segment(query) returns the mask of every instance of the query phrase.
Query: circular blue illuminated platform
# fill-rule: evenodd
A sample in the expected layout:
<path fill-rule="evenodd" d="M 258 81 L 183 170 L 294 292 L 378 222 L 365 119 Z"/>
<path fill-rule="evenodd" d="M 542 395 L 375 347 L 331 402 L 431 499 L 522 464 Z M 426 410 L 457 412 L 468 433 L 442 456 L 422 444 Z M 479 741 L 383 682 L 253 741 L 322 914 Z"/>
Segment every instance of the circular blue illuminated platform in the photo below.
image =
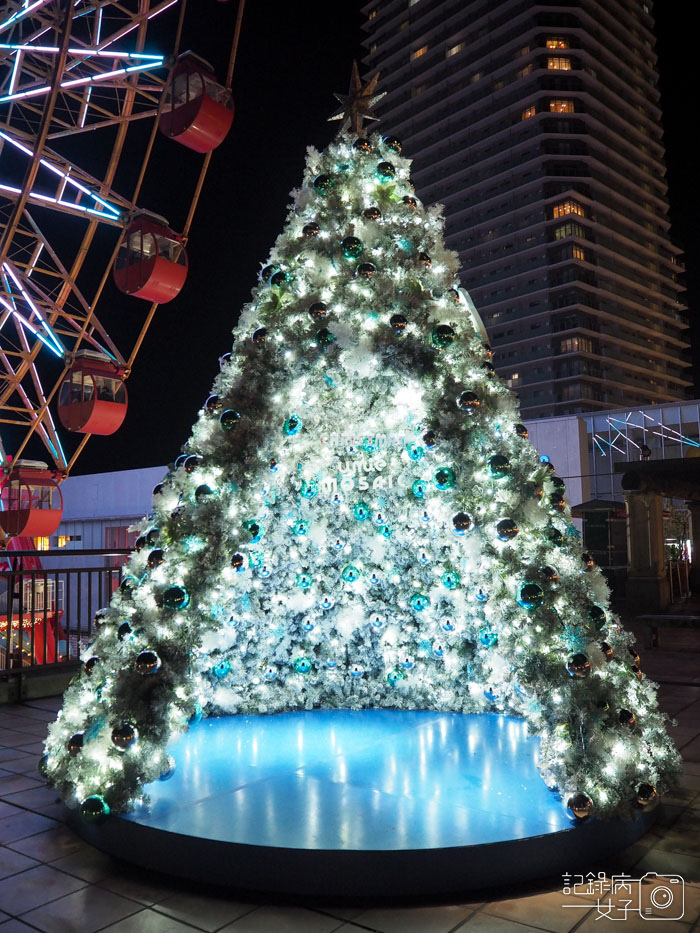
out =
<path fill-rule="evenodd" d="M 538 739 L 528 736 L 524 721 L 504 716 L 382 710 L 323 710 L 263 716 L 228 717 L 204 720 L 182 735 L 169 750 L 177 763 L 173 778 L 146 786 L 151 806 L 95 826 L 77 825 L 82 836 L 101 849 L 144 866 L 191 879 L 255 891 L 314 896 L 397 896 L 451 893 L 530 880 L 580 868 L 595 869 L 600 858 L 631 843 L 645 832 L 653 817 L 645 814 L 630 822 L 610 821 L 571 826 L 559 799 L 543 783 L 536 766 Z"/>

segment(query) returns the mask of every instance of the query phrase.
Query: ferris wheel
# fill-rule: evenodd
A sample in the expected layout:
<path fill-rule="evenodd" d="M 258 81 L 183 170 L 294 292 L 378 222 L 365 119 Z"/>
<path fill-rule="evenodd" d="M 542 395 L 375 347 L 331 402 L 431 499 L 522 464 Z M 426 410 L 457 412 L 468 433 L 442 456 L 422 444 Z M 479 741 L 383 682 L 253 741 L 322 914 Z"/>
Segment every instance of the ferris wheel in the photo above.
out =
<path fill-rule="evenodd" d="M 227 135 L 234 114 L 230 87 L 244 3 L 239 0 L 227 75 L 218 79 L 206 61 L 180 49 L 187 0 L 18 0 L 0 5 L 0 453 L 2 473 L 0 528 L 8 536 L 50 536 L 60 523 L 62 507 L 59 483 L 68 475 L 91 434 L 112 434 L 125 419 L 128 402 L 125 384 L 157 307 L 178 295 L 188 274 L 186 243 L 211 154 Z M 159 134 L 203 155 L 183 217 L 167 219 L 141 202 Z M 118 291 L 144 303 L 141 327 L 128 348 L 117 344 L 100 318 L 111 278 Z"/>

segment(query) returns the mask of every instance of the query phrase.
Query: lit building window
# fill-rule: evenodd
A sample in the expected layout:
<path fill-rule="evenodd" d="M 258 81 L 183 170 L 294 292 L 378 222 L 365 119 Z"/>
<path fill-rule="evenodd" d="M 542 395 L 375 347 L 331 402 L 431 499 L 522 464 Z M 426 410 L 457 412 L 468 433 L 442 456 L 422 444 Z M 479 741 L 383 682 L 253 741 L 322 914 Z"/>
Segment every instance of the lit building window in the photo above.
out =
<path fill-rule="evenodd" d="M 579 224 L 570 222 L 559 226 L 555 230 L 555 239 L 561 239 L 570 236 L 577 236 L 583 238 L 585 238 L 586 233 L 584 228 Z"/>
<path fill-rule="evenodd" d="M 521 116 L 521 120 L 524 120 L 534 116 L 536 113 L 536 107 L 533 105 L 523 110 Z"/>
<path fill-rule="evenodd" d="M 585 337 L 577 336 L 565 339 L 560 342 L 560 353 L 579 352 L 593 352 L 592 339 Z"/>
<path fill-rule="evenodd" d="M 577 202 L 572 200 L 567 200 L 553 206 L 553 218 L 556 219 L 571 214 L 576 214 L 580 216 L 585 216 L 585 211 L 583 206 Z"/>
<path fill-rule="evenodd" d="M 547 59 L 547 66 L 548 70 L 571 70 L 571 59 L 567 58 L 557 57 L 556 58 L 552 57 Z"/>
<path fill-rule="evenodd" d="M 583 261 L 586 261 L 586 253 L 584 249 L 577 245 L 573 245 L 572 250 L 572 258 Z"/>
<path fill-rule="evenodd" d="M 428 44 L 422 47 L 411 52 L 411 60 L 414 60 L 424 55 L 428 50 Z"/>
<path fill-rule="evenodd" d="M 464 43 L 459 43 L 447 49 L 446 53 L 446 57 L 450 57 L 460 52 L 464 47 Z"/>
<path fill-rule="evenodd" d="M 549 37 L 546 41 L 546 48 L 554 50 L 555 49 L 569 49 L 569 42 L 567 38 L 561 37 Z"/>
<path fill-rule="evenodd" d="M 378 10 L 374 9 L 368 13 L 368 20 L 373 20 L 377 15 L 377 11 Z"/>
<path fill-rule="evenodd" d="M 426 89 L 426 85 L 416 86 L 411 88 L 411 97 L 414 98 L 424 93 Z"/>
<path fill-rule="evenodd" d="M 550 112 L 557 113 L 574 113 L 574 102 L 571 100 L 554 99 L 549 102 Z"/>
<path fill-rule="evenodd" d="M 531 63 L 519 70 L 516 74 L 516 78 L 522 78 L 526 76 L 532 72 L 534 67 L 532 63 Z"/>
<path fill-rule="evenodd" d="M 483 72 L 477 72 L 471 77 L 470 82 L 472 83 L 479 82 L 477 81 L 481 80 L 484 74 Z"/>
<path fill-rule="evenodd" d="M 515 372 L 506 380 L 507 384 L 511 387 L 518 383 L 519 379 L 519 372 Z"/>
<path fill-rule="evenodd" d="M 35 540 L 35 549 L 38 551 L 48 551 L 50 548 L 50 537 L 36 537 Z"/>

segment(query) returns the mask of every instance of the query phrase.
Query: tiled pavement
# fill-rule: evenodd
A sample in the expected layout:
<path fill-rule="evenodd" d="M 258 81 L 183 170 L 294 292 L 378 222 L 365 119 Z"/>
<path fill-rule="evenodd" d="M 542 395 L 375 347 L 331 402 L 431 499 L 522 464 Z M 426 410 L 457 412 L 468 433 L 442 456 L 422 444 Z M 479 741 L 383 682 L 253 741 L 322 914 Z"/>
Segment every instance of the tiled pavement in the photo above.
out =
<path fill-rule="evenodd" d="M 318 933 L 372 931 L 387 933 L 441 933 L 457 930 L 474 933 L 527 933 L 531 931 L 617 931 L 621 933 L 649 930 L 651 921 L 633 913 L 623 920 L 602 918 L 595 896 L 565 897 L 559 877 L 509 890 L 488 891 L 440 902 L 335 904 L 280 902 L 206 889 L 129 866 L 88 846 L 65 825 L 65 810 L 52 791 L 45 786 L 36 771 L 47 723 L 53 719 L 61 698 L 53 698 L 0 707 L 0 933 L 34 930 L 75 933 L 109 930 L 118 933 L 183 933 L 194 930 L 203 931 Z M 653 831 L 607 864 L 591 865 L 592 872 L 628 873 L 637 878 L 647 872 L 680 874 L 685 880 L 685 913 L 682 920 L 659 919 L 650 926 L 653 931 L 700 931 L 700 632 L 680 631 L 665 634 L 661 650 L 642 653 L 643 669 L 659 681 L 662 706 L 677 722 L 672 731 L 687 764 L 679 797 L 666 800 Z"/>

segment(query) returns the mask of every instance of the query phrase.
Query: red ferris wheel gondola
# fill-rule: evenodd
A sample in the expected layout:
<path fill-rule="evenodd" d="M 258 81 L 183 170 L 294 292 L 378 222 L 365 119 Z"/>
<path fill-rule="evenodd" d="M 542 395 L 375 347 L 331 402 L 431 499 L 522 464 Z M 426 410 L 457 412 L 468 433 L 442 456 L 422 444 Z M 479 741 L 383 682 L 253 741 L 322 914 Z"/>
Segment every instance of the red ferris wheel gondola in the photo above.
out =
<path fill-rule="evenodd" d="M 173 71 L 166 93 L 166 98 L 159 120 L 159 128 L 167 136 L 199 153 L 209 153 L 222 142 L 228 133 L 233 120 L 233 99 L 230 91 L 216 81 L 211 65 L 191 52 L 181 55 Z"/>
<path fill-rule="evenodd" d="M 178 295 L 186 280 L 188 268 L 187 255 L 180 236 L 170 229 L 165 219 L 149 213 L 143 212 L 136 215 L 127 229 L 120 247 L 114 267 L 113 276 L 117 288 L 124 293 L 153 302 L 164 303 L 173 299 Z"/>
<path fill-rule="evenodd" d="M 103 353 L 80 350 L 61 386 L 58 404 L 58 415 L 61 422 L 68 430 L 86 434 L 109 435 L 117 431 L 123 423 L 128 407 L 128 401 L 124 378 L 124 368 Z"/>
<path fill-rule="evenodd" d="M 63 508 L 63 499 L 58 483 L 60 478 L 56 471 L 50 470 L 46 464 L 40 461 L 18 460 L 10 465 L 9 471 L 2 479 L 2 490 L 0 496 L 0 526 L 7 536 L 47 537 L 54 533 L 60 524 Z"/>

